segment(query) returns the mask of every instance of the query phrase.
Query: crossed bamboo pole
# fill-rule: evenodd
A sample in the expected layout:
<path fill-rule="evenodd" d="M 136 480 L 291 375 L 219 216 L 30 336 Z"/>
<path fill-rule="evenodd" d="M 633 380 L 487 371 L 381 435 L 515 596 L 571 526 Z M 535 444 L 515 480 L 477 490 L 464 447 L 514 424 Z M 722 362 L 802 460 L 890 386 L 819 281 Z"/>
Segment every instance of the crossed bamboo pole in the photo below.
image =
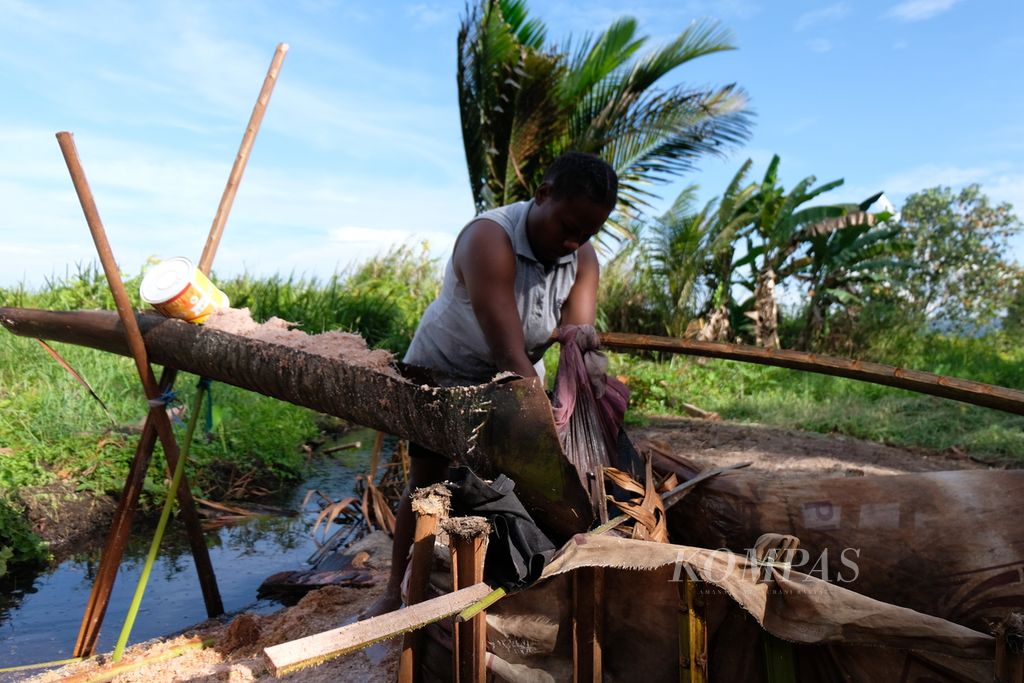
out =
<path fill-rule="evenodd" d="M 83 170 L 71 134 L 63 131 L 57 137 L 116 302 L 119 315 L 148 399 L 151 406 L 127 477 L 81 624 L 74 651 L 75 657 L 87 657 L 93 654 L 116 576 L 130 532 L 133 517 L 156 440 L 159 435 L 170 470 L 176 468 L 179 453 L 161 396 L 173 386 L 178 372 L 172 368 L 165 368 L 158 383 L 153 374 L 139 330 Z M 261 123 L 288 46 L 283 43 L 278 45 L 243 137 L 199 262 L 199 270 L 208 275 L 255 138 Z M 223 613 L 223 607 L 209 555 L 187 479 L 183 476 L 177 491 L 182 517 L 185 523 L 208 615 L 212 617 Z"/>

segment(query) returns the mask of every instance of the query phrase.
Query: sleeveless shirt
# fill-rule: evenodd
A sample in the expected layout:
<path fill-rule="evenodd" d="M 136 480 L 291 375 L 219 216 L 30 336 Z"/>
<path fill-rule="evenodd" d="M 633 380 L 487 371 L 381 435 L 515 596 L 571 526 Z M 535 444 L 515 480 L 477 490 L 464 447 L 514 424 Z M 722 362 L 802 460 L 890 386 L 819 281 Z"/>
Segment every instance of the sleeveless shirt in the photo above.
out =
<path fill-rule="evenodd" d="M 429 368 L 444 376 L 445 383 L 484 383 L 499 372 L 471 304 L 466 286 L 459 282 L 454 269 L 453 254 L 446 265 L 440 295 L 426 309 L 404 360 L 408 363 Z M 526 230 L 526 219 L 534 201 L 530 200 L 501 207 L 482 213 L 464 226 L 460 234 L 477 220 L 487 219 L 499 224 L 509 237 L 516 258 L 514 286 L 514 296 L 523 328 L 526 354 L 543 379 L 544 369 L 540 361 L 552 333 L 559 325 L 562 307 L 575 281 L 577 272 L 577 252 L 562 257 L 552 264 L 544 264 L 537 259 L 530 245 Z"/>

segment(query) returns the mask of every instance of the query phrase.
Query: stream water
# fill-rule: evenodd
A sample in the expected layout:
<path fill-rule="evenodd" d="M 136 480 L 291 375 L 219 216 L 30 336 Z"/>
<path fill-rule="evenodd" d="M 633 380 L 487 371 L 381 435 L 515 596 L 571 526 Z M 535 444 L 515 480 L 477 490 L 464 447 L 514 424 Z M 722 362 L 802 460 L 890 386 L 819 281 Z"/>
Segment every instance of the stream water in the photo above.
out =
<path fill-rule="evenodd" d="M 74 556 L 17 589 L 0 595 L 0 668 L 70 658 L 100 558 L 100 547 Z M 310 534 L 318 512 L 312 502 L 301 515 L 262 517 L 207 533 L 207 544 L 225 609 L 229 614 L 241 611 L 270 612 L 281 607 L 279 602 L 257 599 L 257 587 L 274 572 L 309 568 L 306 562 L 317 547 Z M 206 619 L 206 613 L 187 539 L 180 523 L 171 523 L 163 541 L 129 640 L 129 644 L 180 631 Z M 356 475 L 366 471 L 374 432 L 369 430 L 346 433 L 341 442 L 359 441 L 362 447 L 316 458 L 305 481 L 273 504 L 298 511 L 308 490 L 316 489 L 336 500 L 352 493 Z M 137 531 L 126 549 L 98 641 L 97 652 L 111 652 L 116 642 L 152 540 L 152 528 Z M 21 680 L 39 671 L 0 673 L 0 683 Z"/>

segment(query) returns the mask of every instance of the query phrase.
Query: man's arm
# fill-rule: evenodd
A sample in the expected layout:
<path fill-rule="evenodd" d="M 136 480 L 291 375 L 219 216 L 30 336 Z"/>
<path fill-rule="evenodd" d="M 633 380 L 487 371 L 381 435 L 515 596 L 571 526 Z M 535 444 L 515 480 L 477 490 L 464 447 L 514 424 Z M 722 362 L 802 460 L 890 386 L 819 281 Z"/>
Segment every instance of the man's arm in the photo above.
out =
<path fill-rule="evenodd" d="M 475 314 L 498 369 L 514 372 L 524 377 L 536 377 L 536 371 L 526 355 L 522 325 L 515 299 L 514 288 L 516 258 L 509 237 L 496 222 L 480 219 L 467 228 L 460 237 L 454 250 L 454 266 L 456 275 L 466 287 Z"/>
<path fill-rule="evenodd" d="M 579 325 L 594 325 L 596 319 L 597 297 L 599 278 L 599 266 L 597 256 L 592 244 L 588 243 L 578 248 L 577 273 L 575 282 L 562 308 L 560 325 L 574 324 Z"/>

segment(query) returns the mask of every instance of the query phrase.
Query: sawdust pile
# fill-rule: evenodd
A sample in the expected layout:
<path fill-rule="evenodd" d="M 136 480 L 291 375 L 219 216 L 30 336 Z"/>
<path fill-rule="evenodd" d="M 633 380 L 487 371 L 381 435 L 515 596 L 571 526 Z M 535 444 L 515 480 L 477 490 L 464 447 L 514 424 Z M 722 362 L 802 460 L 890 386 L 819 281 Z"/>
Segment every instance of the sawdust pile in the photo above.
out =
<path fill-rule="evenodd" d="M 204 327 L 274 344 L 290 347 L 323 357 L 395 375 L 393 367 L 394 356 L 391 352 L 380 349 L 369 349 L 364 339 L 357 334 L 338 331 L 331 331 L 313 335 L 292 328 L 297 324 L 274 317 L 263 323 L 253 321 L 249 308 L 221 308 L 214 311 Z"/>
<path fill-rule="evenodd" d="M 138 644 L 126 650 L 123 663 L 154 658 L 183 646 L 196 638 L 213 641 L 213 645 L 205 649 L 192 648 L 166 662 L 154 662 L 110 679 L 116 683 L 153 683 L 157 681 L 194 681 L 198 682 L 272 680 L 324 683 L 338 681 L 390 682 L 396 679 L 401 638 L 393 639 L 275 680 L 270 674 L 261 651 L 266 647 L 332 629 L 351 622 L 382 593 L 385 581 L 381 580 L 371 588 L 325 587 L 309 593 L 294 606 L 268 615 L 242 613 L 227 623 L 211 620 L 198 625 L 181 636 Z M 30 679 L 31 683 L 51 683 L 76 675 L 98 674 L 111 665 L 102 659 L 83 662 L 45 673 Z M 373 564 L 383 580 L 389 569 L 390 543 L 383 532 L 378 532 L 356 545 L 372 549 Z"/>

